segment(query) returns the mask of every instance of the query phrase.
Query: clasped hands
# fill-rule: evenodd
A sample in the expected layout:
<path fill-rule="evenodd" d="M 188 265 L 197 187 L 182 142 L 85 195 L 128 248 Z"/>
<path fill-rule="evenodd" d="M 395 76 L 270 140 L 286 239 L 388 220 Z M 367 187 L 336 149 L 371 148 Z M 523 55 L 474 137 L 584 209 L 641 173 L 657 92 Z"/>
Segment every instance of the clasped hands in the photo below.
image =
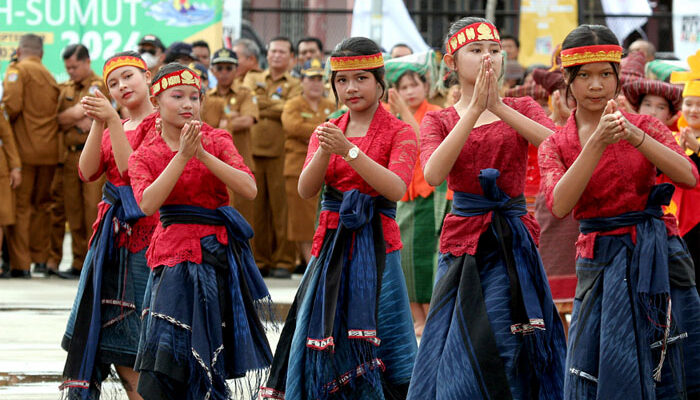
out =
<path fill-rule="evenodd" d="M 617 102 L 612 98 L 607 103 L 599 122 L 591 137 L 593 141 L 601 144 L 605 147 L 623 140 L 627 141 L 636 148 L 642 144 L 645 137 L 646 133 L 629 121 L 618 108 Z"/>
<path fill-rule="evenodd" d="M 353 145 L 347 138 L 337 125 L 329 122 L 325 122 L 316 128 L 316 132 L 319 142 L 319 150 L 324 155 L 336 154 L 342 157 L 346 156 L 348 152 L 353 146 Z"/>
<path fill-rule="evenodd" d="M 498 78 L 493 67 L 493 60 L 489 54 L 482 55 L 480 66 L 474 86 L 474 91 L 468 108 L 475 109 L 480 114 L 487 109 L 495 114 L 497 110 L 503 103 L 498 92 Z"/>

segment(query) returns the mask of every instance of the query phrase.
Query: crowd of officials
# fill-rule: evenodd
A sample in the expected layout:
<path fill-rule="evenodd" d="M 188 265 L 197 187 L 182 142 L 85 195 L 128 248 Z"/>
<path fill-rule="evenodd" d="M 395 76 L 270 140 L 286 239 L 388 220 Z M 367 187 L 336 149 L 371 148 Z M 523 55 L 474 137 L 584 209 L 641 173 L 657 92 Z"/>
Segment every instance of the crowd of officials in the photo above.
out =
<path fill-rule="evenodd" d="M 255 201 L 233 197 L 232 204 L 256 229 L 254 244 L 256 260 L 263 273 L 286 279 L 309 258 L 316 206 L 313 202 L 303 202 L 296 193 L 296 179 L 301 171 L 310 132 L 337 108 L 322 80 L 323 43 L 317 38 L 304 38 L 295 44 L 285 37 L 274 38 L 268 44 L 266 61 L 257 43 L 247 39 L 237 40 L 231 49 L 221 49 L 212 53 L 206 41 L 190 43 L 176 42 L 167 47 L 155 35 L 145 35 L 138 43 L 138 51 L 154 75 L 162 65 L 175 61 L 195 68 L 201 75 L 206 91 L 201 117 L 204 122 L 230 132 L 239 151 L 256 175 L 259 193 Z M 93 120 L 86 116 L 80 100 L 99 91 L 109 97 L 105 83 L 93 70 L 88 49 L 83 44 L 71 44 L 63 50 L 62 57 L 70 80 L 58 84 L 42 63 L 43 43 L 39 36 L 28 34 L 23 36 L 3 79 L 2 115 L 0 126 L 3 153 L 0 168 L 4 185 L 0 193 L 0 241 L 5 237 L 2 277 L 29 278 L 32 272 L 70 279 L 80 277 L 105 179 L 87 182 L 80 178 L 77 165 Z M 59 271 L 67 222 L 71 234 L 73 261 L 70 271 Z M 302 77 L 302 67 L 316 59 L 317 68 L 306 68 Z M 302 100 L 302 83 L 305 79 L 309 88 Z M 263 61 L 269 66 L 264 71 L 260 66 Z M 119 110 L 123 118 L 128 118 L 125 110 Z"/>

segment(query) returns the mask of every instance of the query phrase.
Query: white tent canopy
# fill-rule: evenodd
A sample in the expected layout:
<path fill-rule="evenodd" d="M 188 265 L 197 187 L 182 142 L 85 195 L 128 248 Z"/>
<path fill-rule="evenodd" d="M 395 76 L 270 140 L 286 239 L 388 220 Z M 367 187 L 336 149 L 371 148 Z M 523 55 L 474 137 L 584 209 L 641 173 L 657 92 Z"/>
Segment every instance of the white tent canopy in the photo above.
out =
<path fill-rule="evenodd" d="M 388 52 L 395 44 L 402 43 L 406 44 L 411 47 L 414 52 L 423 52 L 431 49 L 418 31 L 405 6 L 403 0 L 382 0 L 382 12 L 381 25 L 382 29 L 380 45 Z M 351 32 L 351 36 L 362 36 L 371 38 L 372 14 L 372 1 L 368 0 L 356 0 L 354 6 Z"/>

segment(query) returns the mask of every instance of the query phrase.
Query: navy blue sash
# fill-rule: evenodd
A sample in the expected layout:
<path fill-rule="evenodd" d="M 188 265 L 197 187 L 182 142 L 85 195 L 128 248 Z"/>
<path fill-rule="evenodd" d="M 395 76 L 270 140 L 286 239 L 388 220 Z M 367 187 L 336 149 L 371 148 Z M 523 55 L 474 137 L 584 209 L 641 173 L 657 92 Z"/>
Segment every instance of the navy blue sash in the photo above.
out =
<path fill-rule="evenodd" d="M 229 265 L 228 284 L 231 295 L 231 305 L 233 312 L 233 341 L 236 345 L 236 349 L 227 349 L 227 352 L 235 352 L 235 364 L 233 368 L 236 376 L 243 376 L 248 371 L 265 369 L 271 364 L 272 354 L 266 339 L 265 332 L 257 315 L 265 312 L 267 320 L 272 320 L 272 304 L 268 290 L 256 265 L 248 242 L 253 236 L 253 230 L 245 219 L 234 208 L 227 206 L 211 209 L 186 205 L 169 205 L 160 207 L 160 218 L 163 228 L 175 224 L 224 225 L 228 233 L 227 260 Z M 212 354 L 209 350 L 210 343 L 207 328 L 211 324 L 192 324 L 192 347 L 200 354 Z M 256 310 L 248 309 L 245 299 L 251 297 Z M 209 369 L 213 360 L 203 360 Z M 252 343 L 251 348 L 244 348 L 243 343 Z"/>
<path fill-rule="evenodd" d="M 348 298 L 343 301 L 354 306 L 348 308 L 347 324 L 349 337 L 355 339 L 364 339 L 377 346 L 381 343 L 376 332 L 376 315 L 379 283 L 383 272 L 386 255 L 380 213 L 395 219 L 397 205 L 380 196 L 374 197 L 362 193 L 355 189 L 342 193 L 333 187 L 327 187 L 324 192 L 321 206 L 323 211 L 339 212 L 340 217 L 339 226 L 331 238 L 332 244 L 328 251 L 321 253 L 316 261 L 322 269 L 319 288 L 317 288 L 311 314 L 307 346 L 316 350 L 333 349 L 333 334 L 343 334 L 334 331 L 336 311 L 338 306 L 342 275 L 349 285 Z"/>
<path fill-rule="evenodd" d="M 593 218 L 580 220 L 580 231 L 584 234 L 609 231 L 628 226 L 635 226 L 637 243 L 633 251 L 631 262 L 639 266 L 639 278 L 636 290 L 639 296 L 668 295 L 670 291 L 669 276 L 668 247 L 668 237 L 665 224 L 661 218 L 663 216 L 662 205 L 668 205 L 674 192 L 674 186 L 668 183 L 663 183 L 652 188 L 647 201 L 647 207 L 641 211 L 630 212 L 612 217 Z"/>
<path fill-rule="evenodd" d="M 557 355 L 561 349 L 555 347 L 561 344 L 563 349 L 563 332 L 560 323 L 556 318 L 553 302 L 543 265 L 535 244 L 530 234 L 520 217 L 527 214 L 525 199 L 523 195 L 512 198 L 500 189 L 496 182 L 501 173 L 497 169 L 489 168 L 480 171 L 479 179 L 484 195 L 459 192 L 454 193 L 452 213 L 464 217 L 478 216 L 493 212 L 491 229 L 505 256 L 512 249 L 513 263 L 507 267 L 511 289 L 511 310 L 513 321 L 511 332 L 515 334 L 525 334 L 528 338 L 526 342 L 530 360 L 534 366 L 544 393 L 560 391 L 564 373 L 555 369 Z M 512 234 L 512 246 L 504 242 L 504 229 L 507 225 Z"/>
<path fill-rule="evenodd" d="M 116 186 L 108 181 L 103 188 L 103 200 L 111 206 L 100 221 L 92 245 L 93 251 L 85 266 L 88 272 L 87 283 L 77 313 L 75 327 L 68 351 L 68 355 L 63 373 L 65 378 L 62 388 L 81 389 L 80 393 L 81 399 L 87 399 L 89 395 L 89 387 L 93 378 L 94 368 L 101 327 L 101 293 L 104 268 L 113 263 L 117 256 L 115 242 L 115 238 L 120 229 L 129 229 L 131 225 L 144 215 L 135 200 L 131 186 Z"/>

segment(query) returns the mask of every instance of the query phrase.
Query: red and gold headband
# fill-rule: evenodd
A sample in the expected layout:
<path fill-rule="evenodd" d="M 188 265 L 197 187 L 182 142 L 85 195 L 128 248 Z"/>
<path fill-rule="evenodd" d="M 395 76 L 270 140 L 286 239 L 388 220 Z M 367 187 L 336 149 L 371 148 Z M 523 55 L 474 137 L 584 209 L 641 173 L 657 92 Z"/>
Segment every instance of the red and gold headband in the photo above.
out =
<path fill-rule="evenodd" d="M 103 69 L 103 78 L 106 83 L 108 77 L 111 72 L 118 68 L 125 66 L 133 66 L 142 70 L 147 70 L 147 66 L 144 60 L 138 57 L 130 56 L 119 56 L 121 57 L 116 57 L 108 61 L 105 65 Z"/>
<path fill-rule="evenodd" d="M 331 71 L 339 71 L 362 70 L 374 69 L 384 67 L 384 61 L 383 56 L 380 52 L 372 55 L 351 56 L 343 57 L 331 57 L 330 59 Z"/>
<path fill-rule="evenodd" d="M 620 63 L 622 56 L 622 47 L 615 45 L 592 45 L 572 48 L 561 51 L 561 65 L 565 68 L 578 65 L 600 62 L 611 62 Z"/>
<path fill-rule="evenodd" d="M 469 43 L 476 41 L 494 41 L 500 44 L 500 36 L 496 27 L 490 23 L 482 22 L 471 24 L 461 29 L 448 40 L 447 45 L 447 50 L 449 54 L 453 54 L 460 48 Z"/>
<path fill-rule="evenodd" d="M 176 71 L 165 75 L 151 86 L 151 92 L 153 96 L 155 96 L 169 88 L 177 86 L 187 85 L 195 87 L 199 90 L 201 87 L 201 82 L 200 78 L 187 69 Z"/>

